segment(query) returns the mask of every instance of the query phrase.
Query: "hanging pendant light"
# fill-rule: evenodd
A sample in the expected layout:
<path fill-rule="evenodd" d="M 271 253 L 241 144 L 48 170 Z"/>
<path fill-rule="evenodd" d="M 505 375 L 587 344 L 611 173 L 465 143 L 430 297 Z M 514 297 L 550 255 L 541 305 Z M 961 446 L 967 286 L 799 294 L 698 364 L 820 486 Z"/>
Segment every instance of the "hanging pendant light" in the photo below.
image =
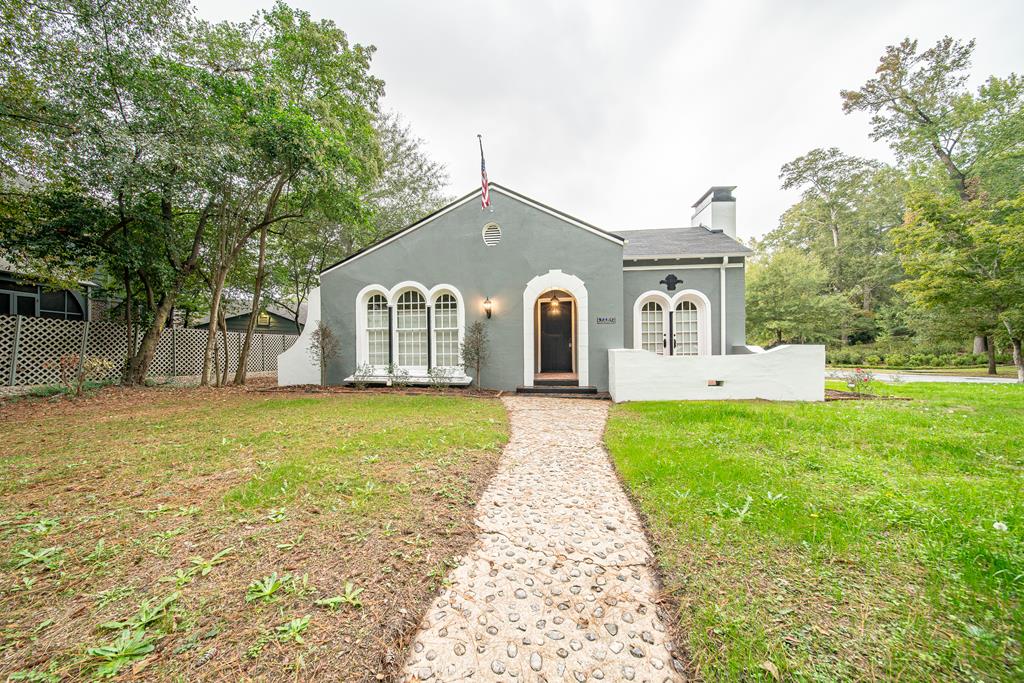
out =
<path fill-rule="evenodd" d="M 557 296 L 557 292 L 552 292 L 550 303 L 552 306 L 556 308 L 560 306 L 560 301 Z"/>

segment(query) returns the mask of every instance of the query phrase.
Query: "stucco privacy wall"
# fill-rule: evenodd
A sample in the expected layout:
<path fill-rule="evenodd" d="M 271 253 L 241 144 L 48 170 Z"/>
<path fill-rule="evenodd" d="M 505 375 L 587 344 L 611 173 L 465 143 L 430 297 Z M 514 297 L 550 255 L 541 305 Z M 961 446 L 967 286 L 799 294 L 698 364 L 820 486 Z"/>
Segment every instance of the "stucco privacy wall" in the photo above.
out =
<path fill-rule="evenodd" d="M 624 272 L 624 282 L 623 345 L 627 348 L 633 348 L 633 304 L 639 296 L 651 290 L 665 292 L 670 298 L 677 291 L 692 289 L 703 293 L 710 301 L 711 353 L 716 355 L 721 353 L 720 290 L 721 272 L 718 264 L 722 259 L 707 259 L 713 262 L 706 267 L 694 268 L 688 263 L 686 268 L 670 265 L 660 266 L 650 270 L 628 270 Z M 733 346 L 743 345 L 745 341 L 745 326 L 744 267 L 727 267 L 726 271 L 726 347 L 729 354 Z M 675 291 L 667 291 L 665 285 L 659 284 L 670 272 L 680 279 Z M 634 265 L 627 262 L 626 267 Z"/>
<path fill-rule="evenodd" d="M 321 274 L 321 309 L 324 322 L 342 338 L 342 353 L 328 368 L 328 383 L 338 384 L 355 371 L 356 296 L 366 284 L 381 284 L 387 289 L 402 281 L 416 281 L 429 289 L 443 282 L 460 290 L 466 306 L 466 325 L 483 318 L 488 326 L 490 357 L 482 372 L 482 386 L 510 390 L 524 383 L 524 336 L 523 291 L 532 279 L 558 269 L 583 281 L 588 295 L 588 321 L 588 338 L 589 383 L 606 391 L 608 371 L 607 350 L 623 345 L 623 281 L 621 245 L 492 189 L 492 211 L 481 209 L 477 200 L 463 204 L 397 239 Z M 481 233 L 483 226 L 491 221 L 501 225 L 501 241 L 495 246 L 485 246 Z M 492 319 L 486 319 L 481 305 L 488 296 L 493 303 Z M 598 316 L 615 318 L 615 324 L 595 324 Z"/>
<path fill-rule="evenodd" d="M 321 318 L 320 286 L 310 291 L 307 303 L 307 319 L 302 332 L 298 339 L 290 348 L 278 355 L 278 385 L 283 386 L 309 384 L 320 384 L 320 370 L 314 365 L 310 352 L 313 334 L 316 329 Z"/>
<path fill-rule="evenodd" d="M 824 379 L 825 347 L 820 345 L 784 345 L 764 352 L 747 354 L 703 357 L 685 356 L 664 356 L 641 350 L 617 349 L 609 351 L 609 390 L 614 401 L 760 399 L 786 401 L 824 401 Z M 721 386 L 708 386 L 709 380 L 721 381 Z"/>

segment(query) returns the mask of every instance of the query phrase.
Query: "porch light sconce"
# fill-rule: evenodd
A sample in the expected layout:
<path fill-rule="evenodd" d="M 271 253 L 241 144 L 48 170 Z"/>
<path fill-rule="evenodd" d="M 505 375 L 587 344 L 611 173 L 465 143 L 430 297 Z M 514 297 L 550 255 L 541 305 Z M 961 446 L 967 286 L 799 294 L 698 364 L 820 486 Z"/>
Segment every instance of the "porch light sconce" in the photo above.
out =
<path fill-rule="evenodd" d="M 484 303 L 483 301 L 483 306 L 487 319 L 490 319 L 492 316 L 492 307 L 493 305 L 489 297 L 486 297 Z"/>

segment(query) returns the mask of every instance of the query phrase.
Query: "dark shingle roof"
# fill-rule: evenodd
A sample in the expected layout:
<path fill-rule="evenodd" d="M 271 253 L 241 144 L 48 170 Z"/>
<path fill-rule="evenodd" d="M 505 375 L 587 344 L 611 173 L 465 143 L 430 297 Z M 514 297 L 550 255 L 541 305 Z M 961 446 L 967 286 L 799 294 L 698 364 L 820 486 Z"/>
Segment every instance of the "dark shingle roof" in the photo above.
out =
<path fill-rule="evenodd" d="M 714 256 L 749 254 L 753 252 L 734 239 L 721 232 L 714 232 L 702 227 L 686 227 L 680 228 L 633 230 L 619 230 L 615 232 L 627 240 L 623 254 L 625 259 Z"/>

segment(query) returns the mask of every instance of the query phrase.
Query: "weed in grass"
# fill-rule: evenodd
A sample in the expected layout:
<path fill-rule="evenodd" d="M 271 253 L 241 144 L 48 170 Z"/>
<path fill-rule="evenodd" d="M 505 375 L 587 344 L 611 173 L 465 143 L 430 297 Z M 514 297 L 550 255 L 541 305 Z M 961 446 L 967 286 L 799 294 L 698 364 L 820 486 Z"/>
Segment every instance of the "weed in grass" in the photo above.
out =
<path fill-rule="evenodd" d="M 262 579 L 254 581 L 248 586 L 245 598 L 245 602 L 262 601 L 270 601 L 278 591 L 284 588 L 285 584 L 291 577 L 287 574 L 280 578 L 276 572 L 271 575 Z"/>
<path fill-rule="evenodd" d="M 208 560 L 200 556 L 193 557 L 190 561 L 191 567 L 190 572 L 197 573 L 201 576 L 206 576 L 212 571 L 213 567 L 228 561 L 230 555 L 234 550 L 233 546 L 220 551 Z"/>
<path fill-rule="evenodd" d="M 86 563 L 96 565 L 105 563 L 117 555 L 118 551 L 117 547 L 107 547 L 105 539 L 100 538 L 97 542 L 92 551 L 82 559 Z"/>
<path fill-rule="evenodd" d="M 341 605 L 348 605 L 357 609 L 362 607 L 362 603 L 360 597 L 364 589 L 356 586 L 351 582 L 346 582 L 343 588 L 343 593 L 344 594 L 314 601 L 317 606 L 328 608 L 333 611 L 338 609 Z"/>
<path fill-rule="evenodd" d="M 130 586 L 116 586 L 93 595 L 97 608 L 103 608 L 110 604 L 121 601 L 134 593 L 135 589 Z"/>
<path fill-rule="evenodd" d="M 146 628 L 172 615 L 175 603 L 179 600 L 181 593 L 176 591 L 168 595 L 158 602 L 153 603 L 149 600 L 145 600 L 141 603 L 135 615 L 124 621 L 112 621 L 101 624 L 100 628 L 108 630 L 129 630 L 133 631 Z"/>
<path fill-rule="evenodd" d="M 59 683 L 60 677 L 51 670 L 47 671 L 39 669 L 20 671 L 9 674 L 6 680 L 12 682 L 16 681 L 30 683 Z"/>
<path fill-rule="evenodd" d="M 300 645 L 304 644 L 303 635 L 307 629 L 310 621 L 310 616 L 307 615 L 301 618 L 292 619 L 284 624 L 279 626 L 275 627 L 275 632 L 277 641 L 282 643 L 293 642 Z"/>
<path fill-rule="evenodd" d="M 37 581 L 36 577 L 28 576 L 23 576 L 20 583 L 15 583 L 11 589 L 13 592 L 28 591 L 33 588 Z"/>
<path fill-rule="evenodd" d="M 20 569 L 30 565 L 41 564 L 45 570 L 52 571 L 58 567 L 62 559 L 63 549 L 59 546 L 53 546 L 34 551 L 24 549 L 18 552 L 15 557 L 15 568 Z"/>
<path fill-rule="evenodd" d="M 96 675 L 102 677 L 114 677 L 124 666 L 142 659 L 154 651 L 156 638 L 148 636 L 143 629 L 132 630 L 124 629 L 116 639 L 109 644 L 87 649 L 86 654 L 101 662 L 96 669 Z"/>
<path fill-rule="evenodd" d="M 195 571 L 191 569 L 187 570 L 178 568 L 173 575 L 171 575 L 162 577 L 157 581 L 165 583 L 174 583 L 176 588 L 181 588 L 192 582 L 195 577 Z"/>
<path fill-rule="evenodd" d="M 53 518 L 45 518 L 17 526 L 21 530 L 29 532 L 33 536 L 46 535 L 59 526 L 59 519 Z"/>
<path fill-rule="evenodd" d="M 201 511 L 201 507 L 194 505 L 189 506 L 180 506 L 174 514 L 175 517 L 188 517 L 198 515 Z"/>
<path fill-rule="evenodd" d="M 282 507 L 283 508 L 272 508 L 269 512 L 266 519 L 273 523 L 280 523 L 286 520 L 287 516 L 286 509 Z"/>
<path fill-rule="evenodd" d="M 142 509 L 136 510 L 137 513 L 142 515 L 151 520 L 155 519 L 159 516 L 165 514 L 172 513 L 175 509 L 162 503 L 155 508 L 149 509 Z"/>
<path fill-rule="evenodd" d="M 287 581 L 285 588 L 288 593 L 301 597 L 313 594 L 317 591 L 309 582 L 308 573 L 305 573 L 300 577 L 286 575 Z"/>
<path fill-rule="evenodd" d="M 292 541 L 288 542 L 280 543 L 276 544 L 277 549 L 286 551 L 291 550 L 299 546 L 302 542 L 305 536 L 305 532 L 303 532 Z"/>

